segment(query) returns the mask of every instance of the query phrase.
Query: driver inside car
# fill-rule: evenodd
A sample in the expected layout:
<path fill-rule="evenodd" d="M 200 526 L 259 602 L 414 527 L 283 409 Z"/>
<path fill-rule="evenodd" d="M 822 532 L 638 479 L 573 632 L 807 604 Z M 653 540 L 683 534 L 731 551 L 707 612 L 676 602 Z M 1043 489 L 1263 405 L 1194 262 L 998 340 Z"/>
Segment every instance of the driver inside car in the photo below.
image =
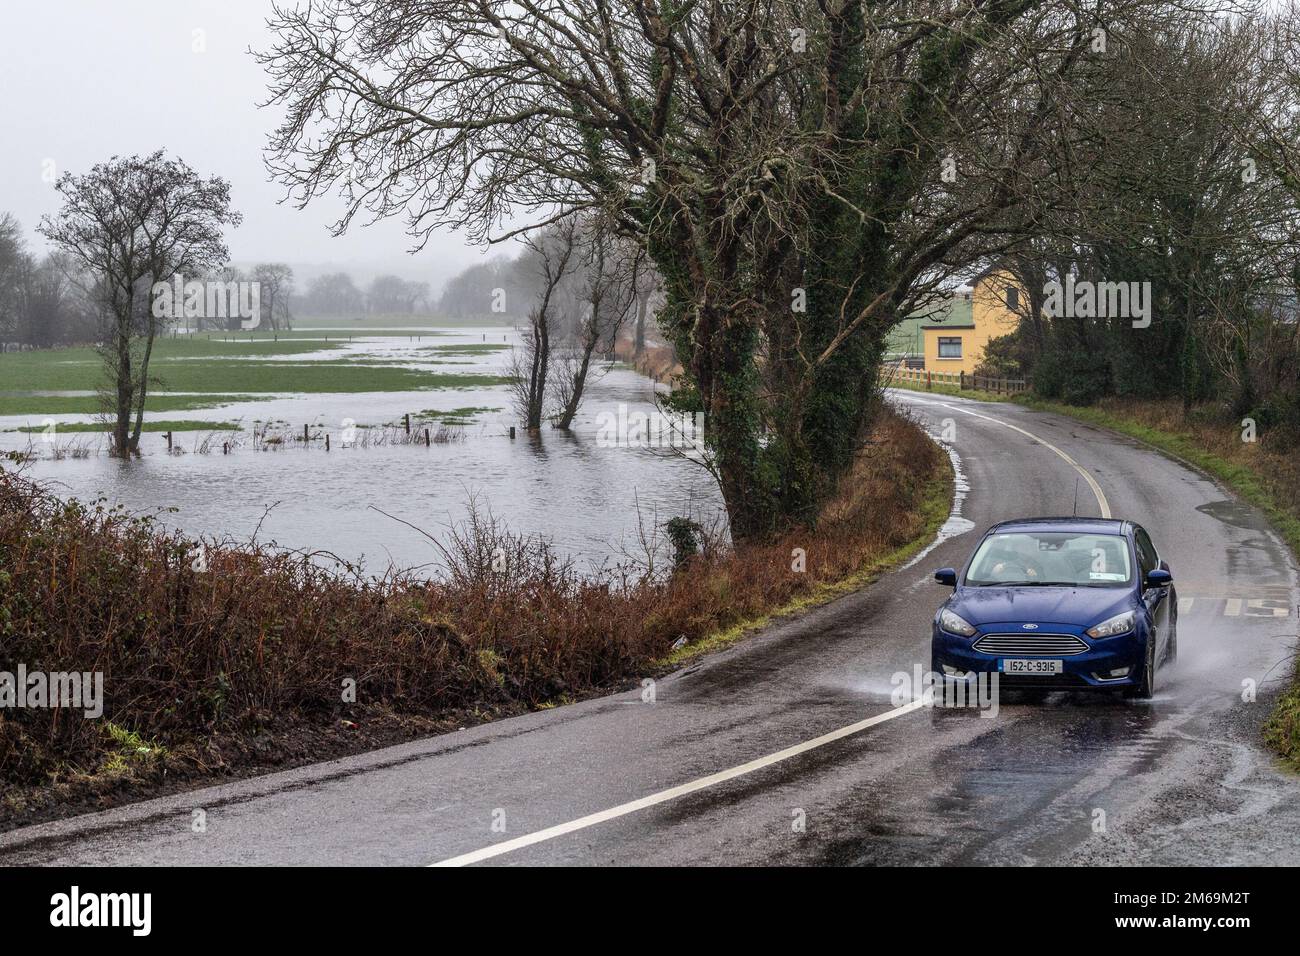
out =
<path fill-rule="evenodd" d="M 1035 580 L 1041 576 L 1042 570 L 1029 541 L 1017 541 L 1013 546 L 989 556 L 994 560 L 988 572 L 992 578 L 1001 582 L 1020 580 Z"/>

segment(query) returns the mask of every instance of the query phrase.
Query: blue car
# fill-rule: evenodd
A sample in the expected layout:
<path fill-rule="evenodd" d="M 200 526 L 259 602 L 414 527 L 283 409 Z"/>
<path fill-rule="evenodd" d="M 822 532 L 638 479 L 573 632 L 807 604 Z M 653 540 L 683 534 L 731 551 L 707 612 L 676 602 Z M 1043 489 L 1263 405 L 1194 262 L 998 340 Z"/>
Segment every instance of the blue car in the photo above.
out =
<path fill-rule="evenodd" d="M 1169 566 L 1161 560 L 1146 530 L 1131 521 L 1087 518 L 1032 518 L 999 523 L 986 532 L 960 576 L 953 567 L 936 571 L 934 579 L 955 589 L 934 616 L 932 636 L 932 672 L 949 680 L 972 680 L 980 672 L 998 672 L 1001 686 L 1067 689 L 1115 689 L 1140 698 L 1153 697 L 1158 667 L 1177 659 L 1177 599 Z"/>

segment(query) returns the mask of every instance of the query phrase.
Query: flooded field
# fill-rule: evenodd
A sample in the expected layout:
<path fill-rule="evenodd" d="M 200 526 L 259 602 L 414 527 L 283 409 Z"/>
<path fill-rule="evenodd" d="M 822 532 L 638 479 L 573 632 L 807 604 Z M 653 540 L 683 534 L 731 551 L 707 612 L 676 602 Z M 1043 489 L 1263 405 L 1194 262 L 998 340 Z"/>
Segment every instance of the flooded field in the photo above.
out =
<path fill-rule="evenodd" d="M 94 401 L 91 388 L 36 388 L 44 378 L 56 385 L 84 385 L 94 358 L 73 352 L 53 353 L 52 370 L 7 371 L 0 363 L 0 401 L 23 402 L 24 413 L 0 415 L 0 451 L 31 450 L 27 472 L 63 495 L 88 500 L 102 498 L 146 514 L 169 508 L 161 520 L 194 536 L 257 540 L 287 548 L 329 552 L 373 570 L 420 567 L 439 561 L 437 549 L 405 521 L 441 538 L 446 525 L 464 516 L 471 497 L 517 533 L 540 533 L 583 566 L 619 561 L 639 548 L 639 528 L 680 514 L 713 515 L 721 508 L 716 487 L 705 469 L 670 450 L 603 446 L 597 442 L 598 415 L 654 413 L 655 383 L 623 366 L 611 366 L 588 386 L 588 397 L 570 435 L 546 427 L 540 436 L 507 435 L 515 421 L 504 377 L 518 336 L 512 327 L 382 329 L 300 329 L 274 340 L 213 334 L 211 346 L 183 342 L 159 367 L 163 383 L 146 418 L 174 430 L 172 455 L 163 430 L 142 436 L 142 458 L 131 462 L 111 458 L 90 414 L 42 410 Z M 452 431 L 452 441 L 405 444 L 403 415 Z M 339 391 L 276 391 L 276 385 L 304 383 Z M 370 377 L 389 385 L 396 377 L 403 388 L 364 391 Z M 300 441 L 306 424 L 312 441 Z"/>

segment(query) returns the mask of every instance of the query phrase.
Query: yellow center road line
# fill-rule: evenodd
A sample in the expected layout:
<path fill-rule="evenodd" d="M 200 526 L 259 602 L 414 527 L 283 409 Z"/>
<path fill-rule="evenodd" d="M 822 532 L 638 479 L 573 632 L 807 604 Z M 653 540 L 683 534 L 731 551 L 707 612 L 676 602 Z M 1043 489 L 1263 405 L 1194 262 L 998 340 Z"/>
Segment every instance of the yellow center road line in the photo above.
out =
<path fill-rule="evenodd" d="M 851 736 L 877 725 L 912 712 L 924 706 L 924 701 L 917 699 L 908 704 L 832 731 L 807 741 L 745 763 L 648 796 L 554 826 L 431 864 L 440 867 L 459 867 L 479 862 L 571 833 L 741 777 Z"/>
<path fill-rule="evenodd" d="M 913 399 L 909 396 L 908 400 L 921 404 L 942 407 L 1007 427 L 1045 446 L 1073 467 L 1089 485 L 1097 501 L 1103 518 L 1111 518 L 1112 514 L 1106 498 L 1100 486 L 1093 476 L 1081 466 L 1069 455 L 1055 445 L 1020 427 L 999 419 L 946 403 Z"/>

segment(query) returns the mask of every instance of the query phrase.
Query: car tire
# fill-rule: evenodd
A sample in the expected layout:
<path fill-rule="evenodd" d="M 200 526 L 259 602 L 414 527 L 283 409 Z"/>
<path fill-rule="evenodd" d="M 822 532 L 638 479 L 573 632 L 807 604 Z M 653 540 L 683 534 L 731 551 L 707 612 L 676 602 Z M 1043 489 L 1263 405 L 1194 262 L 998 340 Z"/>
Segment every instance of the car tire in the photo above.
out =
<path fill-rule="evenodd" d="M 1128 696 L 1138 699 L 1149 700 L 1154 696 L 1156 667 L 1155 652 L 1155 642 L 1152 637 L 1148 636 L 1146 653 L 1139 684 L 1128 691 Z"/>

